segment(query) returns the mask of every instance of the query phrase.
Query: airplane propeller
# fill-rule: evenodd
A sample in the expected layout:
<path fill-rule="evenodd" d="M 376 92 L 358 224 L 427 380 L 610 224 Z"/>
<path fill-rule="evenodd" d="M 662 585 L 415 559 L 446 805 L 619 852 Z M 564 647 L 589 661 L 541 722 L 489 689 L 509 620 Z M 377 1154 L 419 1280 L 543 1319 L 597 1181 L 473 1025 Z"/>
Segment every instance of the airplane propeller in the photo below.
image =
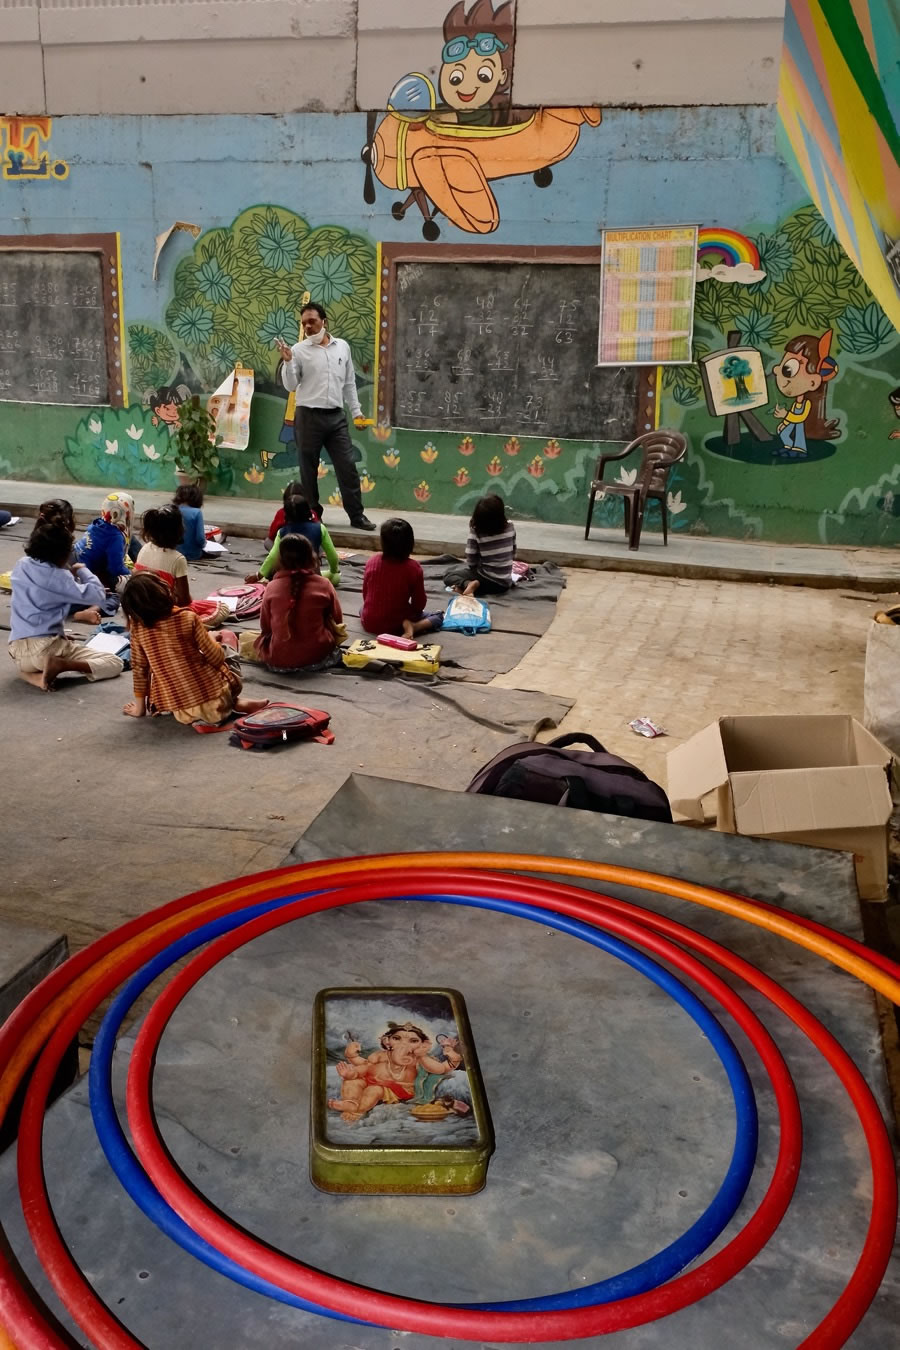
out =
<path fill-rule="evenodd" d="M 363 193 L 364 202 L 370 205 L 374 204 L 376 200 L 376 194 L 372 162 L 377 115 L 376 111 L 370 110 L 367 114 L 366 142 L 361 151 L 361 158 L 366 166 Z"/>

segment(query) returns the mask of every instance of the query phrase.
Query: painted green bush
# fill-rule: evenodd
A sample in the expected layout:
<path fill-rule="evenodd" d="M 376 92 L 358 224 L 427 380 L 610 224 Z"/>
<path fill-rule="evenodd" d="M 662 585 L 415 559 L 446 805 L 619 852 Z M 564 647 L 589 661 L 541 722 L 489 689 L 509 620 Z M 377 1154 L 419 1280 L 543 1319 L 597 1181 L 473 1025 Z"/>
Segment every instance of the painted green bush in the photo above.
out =
<path fill-rule="evenodd" d="M 169 491 L 173 486 L 174 457 L 167 428 L 162 424 L 153 426 L 148 411 L 137 406 L 124 409 L 101 408 L 92 410 L 78 422 L 73 435 L 67 436 L 63 458 L 66 467 L 75 482 L 99 484 L 114 487 Z"/>
<path fill-rule="evenodd" d="M 275 338 L 297 341 L 299 311 L 306 293 L 327 307 L 331 327 L 350 344 L 361 385 L 372 380 L 375 249 L 370 241 L 339 226 L 325 225 L 313 228 L 300 216 L 283 207 L 259 206 L 241 213 L 230 227 L 210 230 L 198 239 L 190 254 L 177 263 L 172 297 L 165 314 L 166 326 L 205 385 L 212 389 L 239 361 L 254 368 L 258 379 L 274 380 L 278 361 Z"/>
<path fill-rule="evenodd" d="M 148 322 L 127 324 L 128 360 L 128 372 L 133 398 L 142 399 L 146 390 L 154 390 L 173 382 L 179 365 L 179 353 L 171 338 L 161 329 Z"/>
<path fill-rule="evenodd" d="M 814 207 L 801 208 L 786 219 L 774 234 L 759 234 L 754 239 L 760 254 L 760 267 L 768 273 L 764 279 L 749 286 L 734 285 L 710 278 L 697 286 L 695 312 L 695 357 L 725 345 L 727 332 L 736 328 L 745 343 L 779 353 L 790 338 L 805 332 L 819 334 L 833 327 L 841 347 L 867 357 L 890 346 L 897 337 L 863 281 Z M 682 404 L 688 401 L 674 393 L 691 381 L 684 367 L 668 367 L 663 386 Z"/>

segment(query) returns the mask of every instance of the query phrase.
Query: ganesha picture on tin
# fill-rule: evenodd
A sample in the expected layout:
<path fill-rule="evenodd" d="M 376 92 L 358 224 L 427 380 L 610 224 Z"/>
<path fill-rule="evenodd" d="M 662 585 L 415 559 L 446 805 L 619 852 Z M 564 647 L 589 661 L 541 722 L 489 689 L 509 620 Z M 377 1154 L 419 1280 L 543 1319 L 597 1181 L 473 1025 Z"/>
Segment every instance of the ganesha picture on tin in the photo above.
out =
<path fill-rule="evenodd" d="M 472 1098 L 462 1045 L 450 1000 L 441 994 L 413 993 L 388 997 L 329 996 L 325 1006 L 327 1132 L 330 1139 L 358 1141 L 375 1127 L 380 1142 L 393 1144 L 423 1142 L 422 1135 L 435 1133 L 444 1141 L 474 1141 L 478 1133 L 472 1110 Z"/>

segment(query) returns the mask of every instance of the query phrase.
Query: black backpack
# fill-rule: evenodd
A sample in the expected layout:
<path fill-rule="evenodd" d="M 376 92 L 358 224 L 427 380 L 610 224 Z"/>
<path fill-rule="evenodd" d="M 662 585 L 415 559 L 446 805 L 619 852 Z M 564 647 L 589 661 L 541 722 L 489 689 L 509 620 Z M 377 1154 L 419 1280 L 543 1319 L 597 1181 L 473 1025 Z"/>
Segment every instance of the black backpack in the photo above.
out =
<path fill-rule="evenodd" d="M 666 793 L 635 766 L 610 753 L 591 734 L 575 732 L 558 737 L 548 743 L 529 742 L 512 746 L 500 752 L 475 775 L 465 791 L 556 805 L 616 815 L 672 823 L 672 817 Z M 568 749 L 574 742 L 592 747 L 589 752 Z"/>

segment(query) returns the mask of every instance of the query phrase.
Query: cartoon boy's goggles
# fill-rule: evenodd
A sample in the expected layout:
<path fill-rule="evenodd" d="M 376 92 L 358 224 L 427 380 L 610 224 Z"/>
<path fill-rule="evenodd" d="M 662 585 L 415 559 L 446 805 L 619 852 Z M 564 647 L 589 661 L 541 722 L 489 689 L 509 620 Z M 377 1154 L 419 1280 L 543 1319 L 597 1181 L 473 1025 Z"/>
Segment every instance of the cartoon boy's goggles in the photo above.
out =
<path fill-rule="evenodd" d="M 508 44 L 503 43 L 494 33 L 478 33 L 472 38 L 461 36 L 449 40 L 443 47 L 442 57 L 444 64 L 464 59 L 470 51 L 474 51 L 480 56 L 487 57 L 499 52 L 506 51 Z"/>

